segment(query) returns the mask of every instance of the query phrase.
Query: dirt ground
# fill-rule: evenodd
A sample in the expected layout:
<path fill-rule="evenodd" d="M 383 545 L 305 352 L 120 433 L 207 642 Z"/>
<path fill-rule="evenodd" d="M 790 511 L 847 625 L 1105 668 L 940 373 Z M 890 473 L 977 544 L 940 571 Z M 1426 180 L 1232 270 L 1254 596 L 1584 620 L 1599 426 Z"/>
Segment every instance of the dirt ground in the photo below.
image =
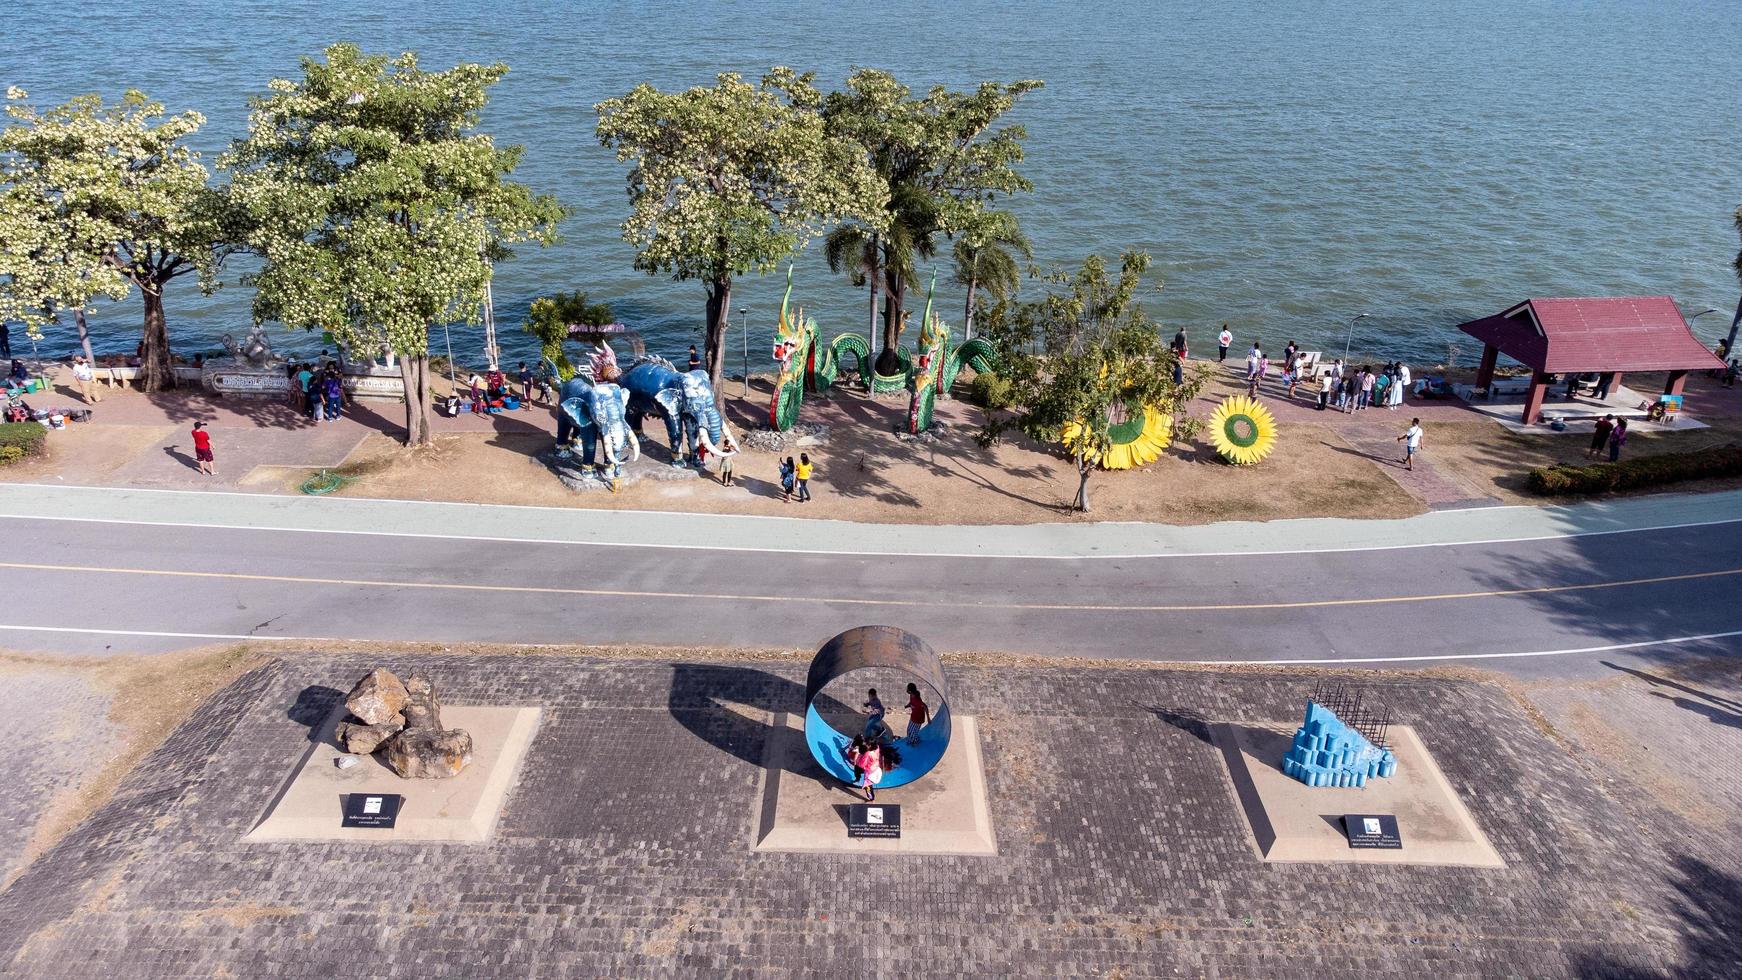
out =
<path fill-rule="evenodd" d="M 893 430 L 906 416 L 906 398 L 873 399 L 860 393 L 843 393 L 824 403 L 807 398 L 803 419 L 831 426 L 827 445 L 806 448 L 816 465 L 811 503 L 782 502 L 777 481 L 779 454 L 748 449 L 736 459 L 736 486 L 726 489 L 713 480 L 643 481 L 615 493 L 571 493 L 532 456 L 551 443 L 547 435 L 465 433 L 445 436 L 427 450 L 408 454 L 389 436 L 370 435 L 341 470 L 360 478 L 340 492 L 345 495 L 508 504 L 797 516 L 851 521 L 932 524 L 1018 524 L 1065 521 L 1140 521 L 1178 524 L 1325 516 L 1391 518 L 1420 513 L 1422 505 L 1334 431 L 1323 426 L 1282 422 L 1279 450 L 1259 467 L 1230 467 L 1205 445 L 1177 446 L 1147 469 L 1095 473 L 1090 480 L 1091 513 L 1069 511 L 1077 483 L 1072 460 L 1019 438 L 984 449 L 974 441 L 983 417 L 980 409 L 959 400 L 938 406 L 941 438 L 935 443 L 904 441 Z M 740 432 L 766 409 L 766 394 L 754 389 L 750 401 L 732 397 L 730 409 Z M 306 470 L 271 474 L 273 489 L 290 489 L 308 475 Z M 662 444 L 664 431 L 650 421 L 643 437 Z"/>

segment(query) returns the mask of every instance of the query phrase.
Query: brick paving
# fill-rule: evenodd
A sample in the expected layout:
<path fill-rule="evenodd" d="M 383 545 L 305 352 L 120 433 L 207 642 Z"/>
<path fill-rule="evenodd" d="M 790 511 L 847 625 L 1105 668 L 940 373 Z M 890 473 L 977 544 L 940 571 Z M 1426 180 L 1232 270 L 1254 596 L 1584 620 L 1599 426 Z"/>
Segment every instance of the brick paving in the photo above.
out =
<path fill-rule="evenodd" d="M 0 741 L 15 747 L 0 783 L 0 883 L 22 868 L 25 850 L 59 795 L 75 791 L 107 755 L 102 750 L 117 734 L 107 718 L 111 697 L 90 685 L 85 679 L 50 669 L 10 669 L 0 674 Z"/>
<path fill-rule="evenodd" d="M 485 845 L 248 844 L 242 840 L 305 749 L 308 729 L 371 660 L 313 655 L 259 668 L 210 700 L 90 818 L 0 895 L 0 969 L 21 976 L 587 976 L 922 973 L 1052 976 L 1730 976 L 1742 899 L 1735 855 L 1639 816 L 1618 782 L 1602 782 L 1495 687 L 1445 678 L 1360 675 L 1401 719 L 1414 725 L 1509 867 L 1502 870 L 1263 864 L 1245 832 L 1204 720 L 1260 721 L 1293 717 L 1315 677 L 1282 673 L 951 667 L 952 707 L 979 716 L 999 855 L 989 858 L 758 854 L 749 850 L 771 713 L 798 705 L 803 664 L 609 662 L 551 657 L 395 657 L 388 666 L 430 673 L 450 703 L 541 704 L 548 712 L 492 843 Z"/>

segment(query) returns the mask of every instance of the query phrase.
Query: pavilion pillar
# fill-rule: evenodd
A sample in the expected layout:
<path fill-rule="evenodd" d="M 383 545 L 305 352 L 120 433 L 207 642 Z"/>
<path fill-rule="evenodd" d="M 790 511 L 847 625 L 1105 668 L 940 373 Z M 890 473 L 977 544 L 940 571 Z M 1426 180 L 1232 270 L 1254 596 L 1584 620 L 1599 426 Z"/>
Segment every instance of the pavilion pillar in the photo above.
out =
<path fill-rule="evenodd" d="M 1550 385 L 1550 374 L 1536 370 L 1532 375 L 1530 384 L 1523 411 L 1522 419 L 1525 425 L 1534 424 L 1538 419 Z"/>
<path fill-rule="evenodd" d="M 1492 383 L 1499 353 L 1498 347 L 1486 344 L 1475 381 L 1475 388 L 1488 388 Z"/>
<path fill-rule="evenodd" d="M 1663 394 L 1671 396 L 1677 396 L 1682 394 L 1689 371 L 1684 370 L 1669 372 Z"/>

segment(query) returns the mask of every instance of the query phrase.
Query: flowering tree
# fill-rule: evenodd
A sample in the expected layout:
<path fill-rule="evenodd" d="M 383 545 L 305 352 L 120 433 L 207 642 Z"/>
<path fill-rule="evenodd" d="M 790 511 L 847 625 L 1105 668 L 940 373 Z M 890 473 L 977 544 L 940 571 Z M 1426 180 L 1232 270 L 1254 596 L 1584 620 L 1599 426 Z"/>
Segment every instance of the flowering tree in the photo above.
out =
<path fill-rule="evenodd" d="M 597 133 L 601 143 L 616 150 L 619 161 L 632 163 L 627 186 L 632 211 L 623 224 L 623 237 L 637 249 L 635 267 L 650 274 L 670 274 L 677 280 L 701 279 L 707 291 L 705 343 L 707 370 L 719 401 L 733 278 L 752 272 L 766 272 L 798 251 L 827 225 L 851 218 L 878 225 L 887 194 L 883 183 L 864 158 L 863 148 L 848 139 L 827 134 L 819 111 L 822 99 L 810 76 L 775 67 L 756 85 L 732 73 L 719 74 L 716 85 L 667 94 L 643 83 L 624 96 L 599 103 Z"/>
<path fill-rule="evenodd" d="M 429 329 L 434 322 L 477 322 L 493 261 L 505 258 L 510 242 L 552 243 L 564 208 L 508 179 L 521 158 L 521 147 L 496 147 L 490 136 L 475 131 L 490 88 L 509 70 L 503 65 L 462 64 L 443 72 L 424 72 L 412 52 L 390 59 L 344 43 L 326 48 L 323 60 L 303 58 L 301 81 L 273 79 L 268 95 L 251 100 L 250 132 L 219 162 L 233 177 L 227 193 L 245 245 L 265 261 L 247 280 L 256 287 L 254 317 L 331 333 L 340 346 L 363 356 L 397 355 L 406 394 L 406 443 L 417 446 L 430 442 Z"/>
<path fill-rule="evenodd" d="M 1163 341 L 1160 326 L 1145 313 L 1135 297 L 1151 258 L 1145 252 L 1131 251 L 1124 254 L 1117 279 L 1110 278 L 1101 257 L 1090 254 L 1076 274 L 1053 276 L 1054 286 L 1041 299 L 1016 305 L 1003 301 L 989 311 L 984 335 L 997 350 L 999 376 L 1009 380 L 1008 411 L 990 410 L 978 441 L 989 446 L 1012 428 L 1044 444 L 1057 443 L 1068 426 L 1072 430 L 1071 451 L 1079 479 L 1073 510 L 1090 510 L 1089 479 L 1097 462 L 1113 445 L 1113 432 L 1126 406 L 1153 407 L 1170 417 L 1173 433 L 1190 437 L 1202 424 L 1186 412 L 1211 375 L 1206 365 L 1186 374 L 1179 385 L 1173 382 L 1174 354 Z"/>
<path fill-rule="evenodd" d="M 172 279 L 194 273 L 207 293 L 215 288 L 223 235 L 220 210 L 197 154 L 182 143 L 205 122 L 197 111 L 164 118 L 164 108 L 135 89 L 127 91 L 118 105 L 105 105 L 97 95 L 85 95 L 41 113 L 28 104 L 25 90 L 7 89 L 9 125 L 0 132 L 0 279 L 0 316 L 21 319 L 34 330 L 69 310 L 79 312 L 97 295 L 121 300 L 136 286 L 144 300 L 143 347 L 137 383 L 148 393 L 176 385 L 167 332 L 163 290 Z"/>

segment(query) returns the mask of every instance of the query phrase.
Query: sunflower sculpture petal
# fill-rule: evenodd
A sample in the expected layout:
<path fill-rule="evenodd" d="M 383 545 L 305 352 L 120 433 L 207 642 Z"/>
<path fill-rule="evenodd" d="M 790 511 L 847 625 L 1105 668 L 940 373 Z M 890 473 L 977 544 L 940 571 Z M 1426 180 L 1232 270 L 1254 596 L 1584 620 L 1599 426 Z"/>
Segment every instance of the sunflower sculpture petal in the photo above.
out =
<path fill-rule="evenodd" d="M 1210 416 L 1209 425 L 1211 439 L 1219 453 L 1229 462 L 1238 465 L 1250 465 L 1261 461 L 1273 450 L 1277 436 L 1276 422 L 1271 413 L 1258 401 L 1244 395 L 1235 395 L 1224 400 Z"/>
<path fill-rule="evenodd" d="M 1133 403 L 1127 402 L 1123 407 L 1123 418 L 1112 425 L 1108 433 L 1111 446 L 1094 461 L 1103 469 L 1118 470 L 1143 466 L 1158 459 L 1171 440 L 1172 420 L 1169 415 L 1146 405 L 1140 413 Z M 1080 423 L 1072 422 L 1065 426 L 1062 433 L 1065 445 L 1074 451 L 1083 428 Z"/>

